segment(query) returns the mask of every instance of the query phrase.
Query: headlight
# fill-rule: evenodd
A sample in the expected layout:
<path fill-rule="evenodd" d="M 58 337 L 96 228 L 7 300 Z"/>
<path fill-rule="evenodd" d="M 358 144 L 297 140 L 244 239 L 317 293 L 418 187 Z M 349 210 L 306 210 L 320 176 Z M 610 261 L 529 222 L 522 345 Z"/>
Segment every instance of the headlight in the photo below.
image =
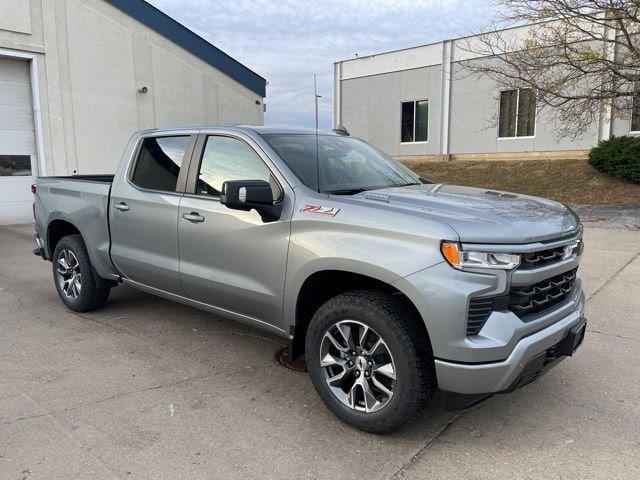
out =
<path fill-rule="evenodd" d="M 461 270 L 471 268 L 510 270 L 516 268 L 520 263 L 520 255 L 513 254 L 477 251 L 473 250 L 463 250 L 459 243 L 453 242 L 442 242 L 441 247 L 442 254 L 449 264 L 455 268 Z"/>

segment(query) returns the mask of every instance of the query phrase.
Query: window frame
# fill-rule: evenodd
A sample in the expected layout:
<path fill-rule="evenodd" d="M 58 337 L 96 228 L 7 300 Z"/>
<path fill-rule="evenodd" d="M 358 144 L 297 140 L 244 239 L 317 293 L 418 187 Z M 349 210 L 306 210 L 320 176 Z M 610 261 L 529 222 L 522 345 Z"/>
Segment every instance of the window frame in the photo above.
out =
<path fill-rule="evenodd" d="M 425 144 L 429 143 L 430 135 L 430 99 L 426 98 L 417 98 L 413 99 L 401 100 L 400 105 L 400 130 L 399 134 L 400 144 L 402 145 L 421 144 Z M 419 102 L 427 102 L 427 139 L 418 141 L 415 140 L 416 136 L 416 121 L 417 103 Z M 404 103 L 413 103 L 413 113 L 413 141 L 402 141 L 402 111 Z"/>
<path fill-rule="evenodd" d="M 497 140 L 501 141 L 504 140 L 533 139 L 536 137 L 537 125 L 537 113 L 534 108 L 533 135 L 528 135 L 518 136 L 518 119 L 520 103 L 520 91 L 524 89 L 529 89 L 534 91 L 534 96 L 537 104 L 537 98 L 535 94 L 535 90 L 527 87 L 522 88 L 517 88 L 503 89 L 499 91 L 498 104 Z M 515 136 L 500 136 L 500 106 L 502 93 L 505 92 L 515 91 L 517 92 L 516 101 L 515 124 Z"/>
<path fill-rule="evenodd" d="M 160 134 L 150 134 L 140 136 L 131 157 L 128 169 L 125 176 L 127 183 L 132 187 L 141 192 L 175 195 L 181 196 L 184 192 L 191 159 L 197 139 L 197 135 L 192 132 L 163 132 Z M 187 137 L 188 139 L 174 191 L 151 189 L 139 186 L 133 180 L 133 175 L 139 160 L 140 154 L 144 141 L 150 138 L 166 138 L 169 137 Z"/>
<path fill-rule="evenodd" d="M 195 193 L 201 164 L 204 157 L 205 150 L 208 137 L 227 137 L 235 139 L 244 143 L 252 150 L 253 150 L 275 181 L 280 194 L 278 198 L 274 200 L 274 204 L 279 204 L 285 199 L 285 191 L 280 180 L 269 163 L 269 158 L 261 149 L 257 148 L 244 138 L 229 132 L 217 132 L 202 132 L 198 134 L 191 157 L 188 173 L 186 177 L 185 187 L 183 195 L 189 197 L 220 202 L 220 195 L 204 195 Z"/>

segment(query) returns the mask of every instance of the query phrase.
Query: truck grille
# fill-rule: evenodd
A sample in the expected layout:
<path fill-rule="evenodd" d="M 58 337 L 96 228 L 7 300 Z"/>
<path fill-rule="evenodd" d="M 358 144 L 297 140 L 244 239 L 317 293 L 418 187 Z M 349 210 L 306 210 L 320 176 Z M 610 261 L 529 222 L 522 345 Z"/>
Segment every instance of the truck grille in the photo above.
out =
<path fill-rule="evenodd" d="M 577 268 L 534 284 L 526 286 L 512 286 L 509 294 L 494 297 L 472 298 L 469 302 L 467 324 L 467 336 L 478 335 L 489 317 L 493 311 L 510 311 L 514 313 L 523 321 L 529 321 L 535 315 L 542 314 L 547 312 L 569 298 L 575 287 Z"/>
<path fill-rule="evenodd" d="M 573 290 L 576 279 L 577 268 L 563 273 L 529 286 L 512 287 L 509 296 L 509 309 L 524 321 L 531 315 L 543 313 L 567 299 Z"/>
<path fill-rule="evenodd" d="M 565 246 L 561 246 L 545 250 L 523 254 L 521 257 L 521 264 L 518 269 L 527 270 L 536 268 L 556 262 L 563 259 Z"/>

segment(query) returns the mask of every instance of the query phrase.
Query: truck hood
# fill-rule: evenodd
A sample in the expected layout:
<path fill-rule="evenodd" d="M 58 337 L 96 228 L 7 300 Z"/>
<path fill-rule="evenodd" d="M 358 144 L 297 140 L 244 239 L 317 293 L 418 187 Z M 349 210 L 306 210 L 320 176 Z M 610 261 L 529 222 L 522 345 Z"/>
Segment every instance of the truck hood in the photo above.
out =
<path fill-rule="evenodd" d="M 569 208 L 557 202 L 537 197 L 479 188 L 440 184 L 428 184 L 424 185 L 390 188 L 363 192 L 351 198 L 355 200 L 399 210 L 446 223 L 458 233 L 461 241 L 477 243 L 523 243 L 548 240 L 567 235 L 578 228 L 579 219 Z"/>

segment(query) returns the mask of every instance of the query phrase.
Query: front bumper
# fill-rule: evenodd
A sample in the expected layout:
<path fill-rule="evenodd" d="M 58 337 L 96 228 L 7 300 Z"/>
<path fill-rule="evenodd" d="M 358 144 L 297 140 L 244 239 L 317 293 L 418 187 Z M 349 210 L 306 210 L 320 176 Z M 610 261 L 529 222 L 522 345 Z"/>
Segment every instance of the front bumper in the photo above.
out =
<path fill-rule="evenodd" d="M 582 343 L 585 335 L 587 321 L 581 312 L 575 312 L 556 324 L 520 341 L 510 356 L 504 361 L 487 364 L 478 364 L 468 365 L 436 360 L 436 370 L 439 380 L 439 385 L 444 394 L 445 409 L 450 410 L 466 408 L 483 400 L 496 393 L 507 393 L 526 385 L 537 379 L 549 369 L 568 356 L 572 355 Z"/>

